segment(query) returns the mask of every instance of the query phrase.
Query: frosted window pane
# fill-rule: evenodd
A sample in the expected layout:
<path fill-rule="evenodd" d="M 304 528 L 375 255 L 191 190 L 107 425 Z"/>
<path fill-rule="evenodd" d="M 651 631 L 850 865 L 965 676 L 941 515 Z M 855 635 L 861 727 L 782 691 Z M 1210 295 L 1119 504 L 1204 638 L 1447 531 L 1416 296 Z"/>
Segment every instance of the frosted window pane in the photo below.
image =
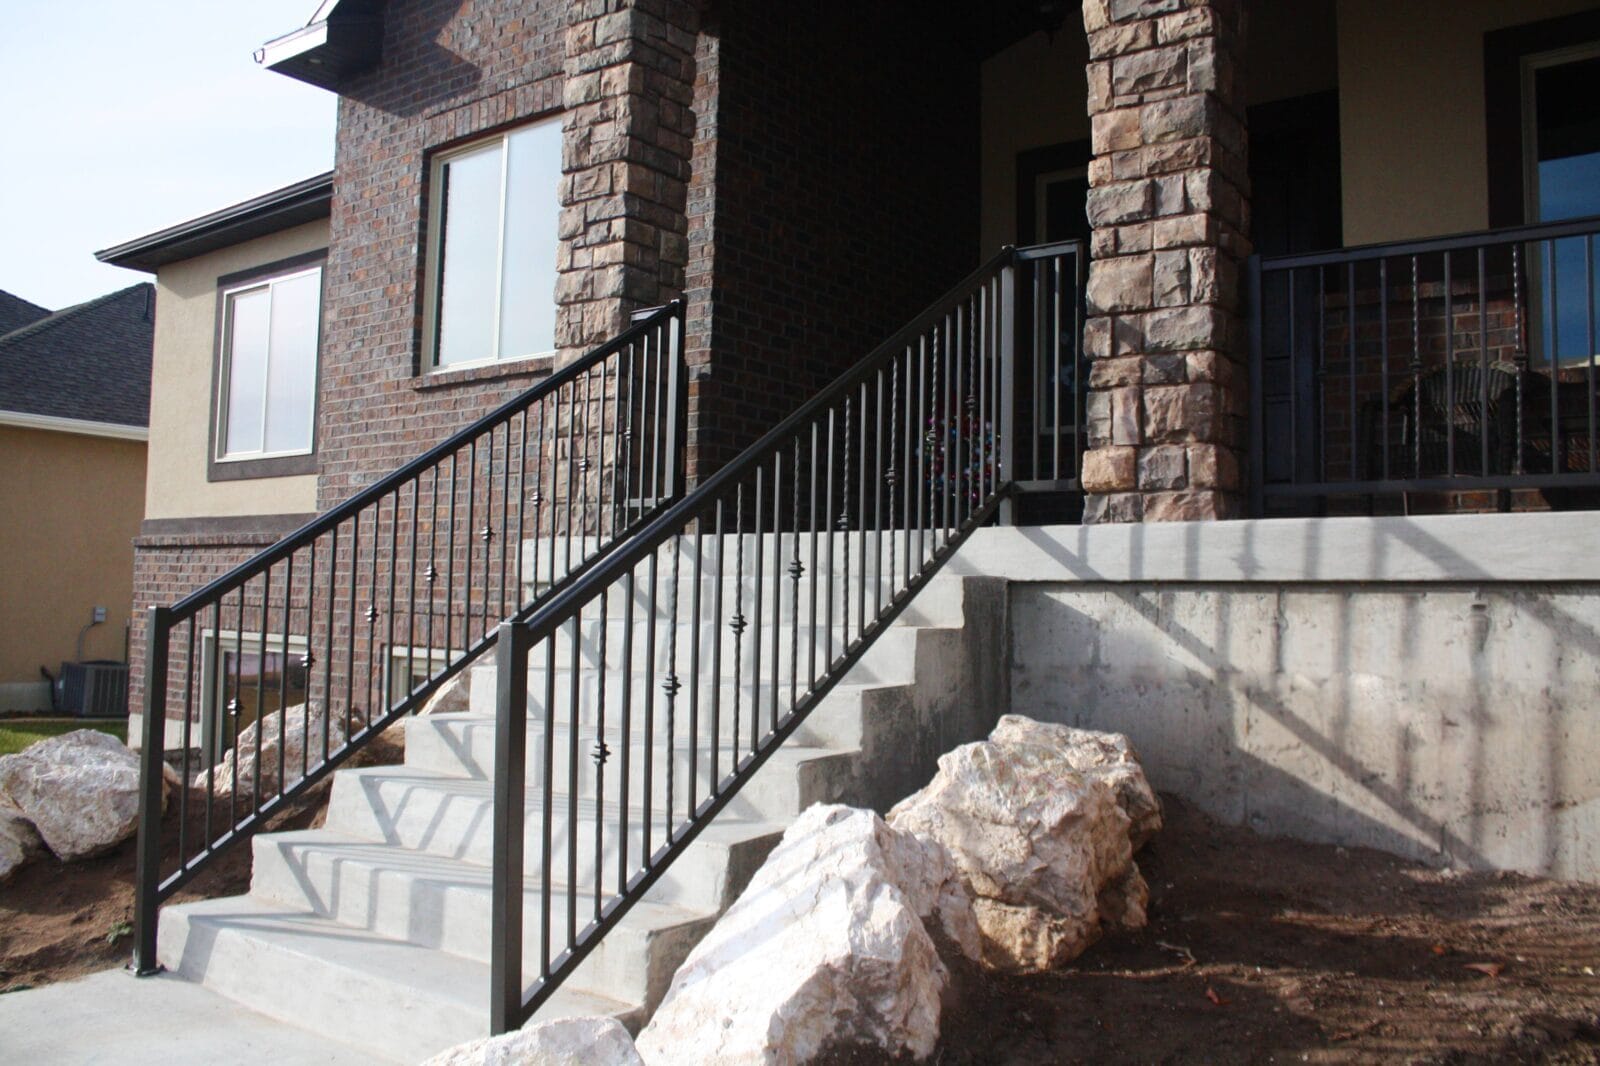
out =
<path fill-rule="evenodd" d="M 319 271 L 274 284 L 271 313 L 271 354 L 267 384 L 267 421 L 265 435 L 265 450 L 269 452 L 306 451 L 311 449 L 320 286 Z"/>
<path fill-rule="evenodd" d="M 225 453 L 258 452 L 262 446 L 262 405 L 266 384 L 270 300 L 268 290 L 263 288 L 233 296 L 231 300 L 228 391 Z"/>
<path fill-rule="evenodd" d="M 493 335 L 499 241 L 501 149 L 498 144 L 450 161 L 443 167 L 444 199 L 443 237 L 439 266 L 440 287 L 438 305 L 438 363 L 442 365 L 488 359 L 495 356 Z"/>
<path fill-rule="evenodd" d="M 510 134 L 507 179 L 505 254 L 501 298 L 501 358 L 512 358 L 554 351 L 555 295 L 562 138 L 561 122 L 550 121 Z"/>

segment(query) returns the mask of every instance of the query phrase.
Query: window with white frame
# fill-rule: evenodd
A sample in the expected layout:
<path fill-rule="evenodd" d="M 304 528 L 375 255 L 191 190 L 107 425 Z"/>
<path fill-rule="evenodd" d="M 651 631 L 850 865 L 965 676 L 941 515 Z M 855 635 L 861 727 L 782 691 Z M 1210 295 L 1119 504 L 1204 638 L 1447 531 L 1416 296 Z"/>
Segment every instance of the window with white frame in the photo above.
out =
<path fill-rule="evenodd" d="M 533 123 L 440 155 L 432 165 L 427 280 L 424 319 L 429 365 L 440 368 L 505 361 L 550 353 L 555 349 L 555 298 L 562 135 L 559 117 Z"/>
<path fill-rule="evenodd" d="M 307 454 L 313 446 L 322 271 L 318 265 L 248 282 L 223 291 L 223 362 L 218 409 L 217 458 L 224 461 Z"/>

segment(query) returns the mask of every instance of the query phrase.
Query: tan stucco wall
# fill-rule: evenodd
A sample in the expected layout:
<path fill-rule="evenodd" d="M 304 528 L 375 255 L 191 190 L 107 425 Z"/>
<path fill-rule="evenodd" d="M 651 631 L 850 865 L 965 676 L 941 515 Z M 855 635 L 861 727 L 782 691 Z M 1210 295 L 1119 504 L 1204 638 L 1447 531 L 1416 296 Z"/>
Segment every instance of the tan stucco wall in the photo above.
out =
<path fill-rule="evenodd" d="M 1089 138 L 1086 95 L 1087 44 L 1081 24 L 1071 19 L 1051 41 L 1043 32 L 1034 34 L 985 61 L 982 67 L 982 171 L 981 240 L 985 258 L 1016 238 L 1016 156 L 1020 151 Z M 1293 4 L 1270 0 L 1252 7 L 1249 37 L 1249 102 L 1255 104 L 1332 89 L 1336 83 L 1337 65 L 1334 53 L 1333 0 L 1295 0 Z"/>
<path fill-rule="evenodd" d="M 0 686 L 38 682 L 40 665 L 54 673 L 63 661 L 74 659 L 78 631 L 91 620 L 93 606 L 105 606 L 108 618 L 85 635 L 84 658 L 122 660 L 132 598 L 133 538 L 137 535 L 143 506 L 146 449 L 144 443 L 0 426 L 0 499 L 5 501 L 0 511 Z"/>
<path fill-rule="evenodd" d="M 150 425 L 149 474 L 144 503 L 146 519 L 305 513 L 316 510 L 316 479 L 313 475 L 208 483 L 207 461 L 216 337 L 217 279 L 327 247 L 328 224 L 318 221 L 162 268 L 158 273 Z"/>
<path fill-rule="evenodd" d="M 1406 239 L 1481 229 L 1489 225 L 1483 68 L 1483 33 L 1594 7 L 1591 0 L 1338 0 L 1338 24 L 1344 238 L 1347 245 Z"/>

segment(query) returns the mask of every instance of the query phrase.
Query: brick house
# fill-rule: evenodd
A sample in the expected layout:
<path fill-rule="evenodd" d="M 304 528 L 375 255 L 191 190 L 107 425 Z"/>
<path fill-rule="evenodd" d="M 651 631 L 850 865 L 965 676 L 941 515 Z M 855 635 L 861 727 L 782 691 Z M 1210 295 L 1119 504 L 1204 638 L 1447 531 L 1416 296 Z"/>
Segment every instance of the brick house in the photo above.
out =
<path fill-rule="evenodd" d="M 244 701 L 244 641 L 260 640 L 253 716 L 346 687 L 398 715 L 437 693 L 492 639 L 491 589 L 444 602 L 444 658 L 434 648 L 438 570 L 496 565 L 505 602 L 510 488 L 495 511 L 493 481 L 525 476 L 532 409 L 512 414 L 448 467 L 448 526 L 441 526 L 440 471 L 385 477 L 532 386 L 553 381 L 619 336 L 652 349 L 628 324 L 656 307 L 681 319 L 681 335 L 653 350 L 683 360 L 681 470 L 689 486 L 711 484 L 752 443 L 891 336 L 907 353 L 827 411 L 830 421 L 748 486 L 757 502 L 793 490 L 794 507 L 752 532 L 799 543 L 802 472 L 810 472 L 812 555 L 792 576 L 817 571 L 818 478 L 834 501 L 834 428 L 859 436 L 859 507 L 843 496 L 838 530 L 855 530 L 869 509 L 911 522 L 910 485 L 951 492 L 954 517 L 998 478 L 1016 490 L 991 501 L 1007 528 L 979 530 L 950 566 L 967 577 L 1012 581 L 997 702 L 1046 701 L 1073 721 L 1129 730 L 1170 783 L 1231 820 L 1457 861 L 1595 875 L 1593 772 L 1545 766 L 1523 809 L 1541 812 L 1536 846 L 1517 819 L 1455 796 L 1451 713 L 1404 687 L 1411 647 L 1368 648 L 1357 630 L 1431 631 L 1395 619 L 1471 619 L 1471 640 L 1536 629 L 1549 672 L 1469 679 L 1468 701 L 1539 690 L 1540 725 L 1581 751 L 1597 737 L 1567 716 L 1596 682 L 1554 649 L 1593 645 L 1595 564 L 1581 552 L 1596 475 L 1593 234 L 1600 203 L 1591 79 L 1600 61 L 1600 10 L 1580 0 L 1438 2 L 1161 0 L 843 5 L 674 0 L 544 2 L 327 0 L 305 27 L 263 46 L 262 64 L 340 96 L 333 174 L 101 255 L 156 271 L 163 302 L 194 301 L 189 386 L 209 379 L 206 425 L 186 429 L 193 490 L 151 511 L 136 561 L 136 602 L 165 604 L 353 495 L 375 493 L 368 517 L 306 530 L 311 593 L 270 591 L 284 549 L 174 629 L 164 692 L 167 748 L 227 747 L 216 708 Z M 285 347 L 302 390 L 275 449 L 268 418 L 230 451 L 230 387 L 246 314 L 273 315 L 281 295 L 309 340 Z M 531 430 L 544 460 L 580 463 L 580 490 L 622 464 L 622 427 L 603 413 L 622 371 L 582 394 Z M 1339 654 L 1257 660 L 1232 634 L 1328 631 L 1342 632 Z M 567 572 L 546 571 L 553 588 L 572 576 L 573 482 L 525 495 L 539 536 L 561 532 L 537 508 L 566 504 Z M 458 466 L 492 485 L 482 528 L 456 520 Z M 380 580 L 410 550 L 410 610 L 395 631 L 397 579 Z M 1201 706 L 1184 736 L 1142 695 Z M 877 473 L 888 491 L 866 487 L 869 389 L 875 388 Z M 1484 717 L 1470 739 L 1476 768 L 1506 729 Z M 160 498 L 161 404 L 152 412 L 150 501 Z M 910 391 L 915 365 L 920 409 L 886 429 L 882 413 Z M 1150 625 L 1161 653 L 1103 636 Z M 1447 738 L 1430 747 L 1428 783 L 1413 776 L 1418 735 Z M 1363 694 L 1345 684 L 1350 671 L 1390 680 Z M 1378 716 L 1385 700 L 1416 707 L 1417 720 Z M 158 319 L 156 390 L 163 384 L 163 310 Z M 605 520 L 584 518 L 579 537 L 604 537 Z M 717 504 L 745 521 L 744 496 Z"/>

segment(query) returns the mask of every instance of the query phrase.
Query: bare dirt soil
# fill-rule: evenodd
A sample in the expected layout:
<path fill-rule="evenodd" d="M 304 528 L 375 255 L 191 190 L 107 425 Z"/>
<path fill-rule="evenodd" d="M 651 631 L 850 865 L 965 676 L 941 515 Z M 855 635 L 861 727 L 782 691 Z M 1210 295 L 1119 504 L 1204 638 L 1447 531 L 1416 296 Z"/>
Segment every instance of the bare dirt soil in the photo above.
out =
<path fill-rule="evenodd" d="M 1167 795 L 1166 826 L 1137 858 L 1152 890 L 1147 929 L 1108 936 L 1064 972 L 1010 979 L 959 974 L 960 1003 L 945 1016 L 937 1063 L 1413 1062 L 1418 1063 L 1600 1063 L 1600 887 L 1501 874 L 1452 874 L 1436 871 L 1379 852 L 1302 844 L 1221 826 Z"/>
<path fill-rule="evenodd" d="M 105 855 L 74 863 L 62 863 L 47 855 L 24 867 L 9 884 L 0 886 L 0 993 L 66 980 L 127 963 L 131 955 L 136 841 L 130 839 Z M 248 890 L 251 858 L 249 844 L 241 844 L 214 860 L 213 868 L 189 883 L 172 898 L 176 901 L 240 894 Z M 268 823 L 268 832 L 305 828 L 321 824 L 331 780 L 318 784 Z M 398 731 L 391 730 L 351 758 L 346 767 L 402 762 L 404 747 Z M 164 853 L 172 854 L 178 842 L 174 798 L 164 828 Z M 204 790 L 191 791 L 190 809 L 201 809 Z"/>

